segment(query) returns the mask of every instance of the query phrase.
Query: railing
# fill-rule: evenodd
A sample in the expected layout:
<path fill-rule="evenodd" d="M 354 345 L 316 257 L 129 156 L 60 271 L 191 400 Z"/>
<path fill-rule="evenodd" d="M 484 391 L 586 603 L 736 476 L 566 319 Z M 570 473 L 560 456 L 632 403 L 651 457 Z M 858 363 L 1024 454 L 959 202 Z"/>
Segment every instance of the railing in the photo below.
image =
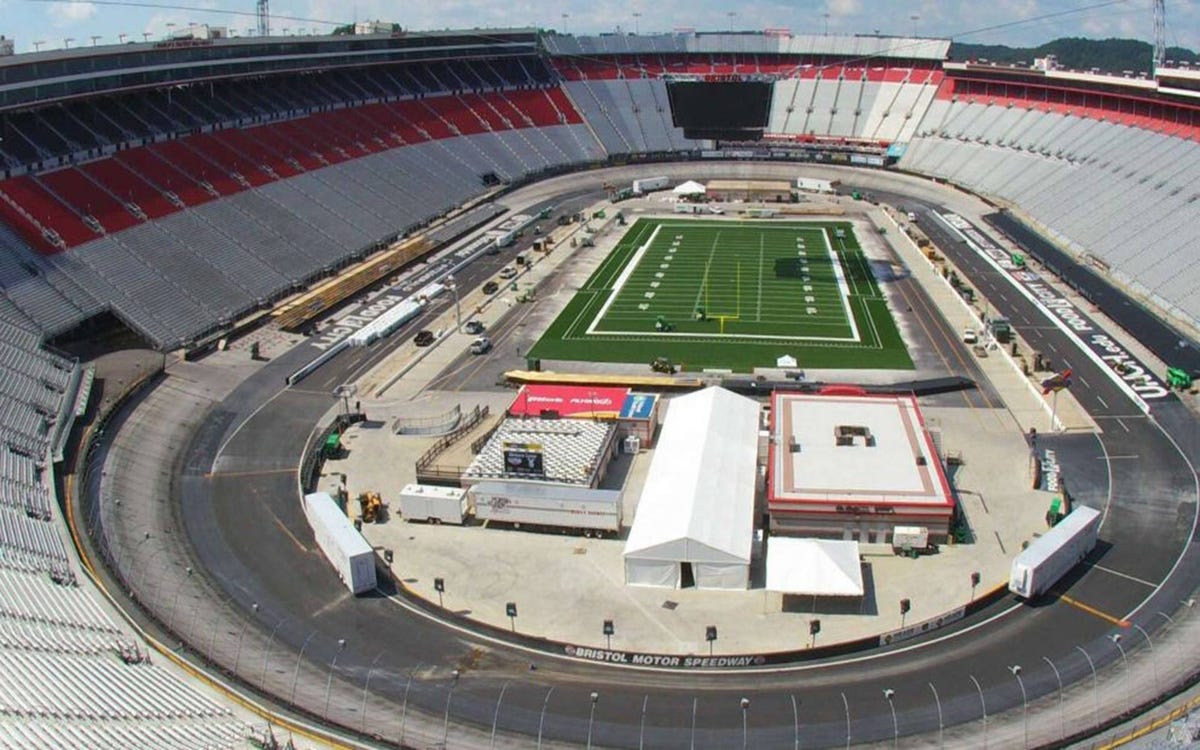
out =
<path fill-rule="evenodd" d="M 409 418 L 397 417 L 392 424 L 392 429 L 395 434 L 402 435 L 426 435 L 441 434 L 450 432 L 458 426 L 462 419 L 461 406 L 456 404 L 451 410 L 440 415 L 421 418 Z"/>
<path fill-rule="evenodd" d="M 424 470 L 434 462 L 436 458 L 488 416 L 490 409 L 486 406 L 476 406 L 460 423 L 456 429 L 439 439 L 423 454 L 416 460 L 416 468 L 419 479 Z"/>

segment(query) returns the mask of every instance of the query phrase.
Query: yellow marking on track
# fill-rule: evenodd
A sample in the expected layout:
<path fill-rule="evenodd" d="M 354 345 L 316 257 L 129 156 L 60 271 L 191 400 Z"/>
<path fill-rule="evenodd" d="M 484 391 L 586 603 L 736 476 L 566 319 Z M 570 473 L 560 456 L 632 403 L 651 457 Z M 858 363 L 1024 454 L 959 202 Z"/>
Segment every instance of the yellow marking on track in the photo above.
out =
<path fill-rule="evenodd" d="M 1127 628 L 1131 627 L 1131 622 L 1118 618 L 1108 614 L 1066 595 L 1060 595 L 1059 598 L 1063 602 L 1121 628 Z"/>
<path fill-rule="evenodd" d="M 295 473 L 297 469 L 293 467 L 291 468 L 233 471 L 227 472 L 222 471 L 210 472 L 204 475 L 206 478 L 221 477 L 234 477 L 263 475 L 286 474 Z"/>

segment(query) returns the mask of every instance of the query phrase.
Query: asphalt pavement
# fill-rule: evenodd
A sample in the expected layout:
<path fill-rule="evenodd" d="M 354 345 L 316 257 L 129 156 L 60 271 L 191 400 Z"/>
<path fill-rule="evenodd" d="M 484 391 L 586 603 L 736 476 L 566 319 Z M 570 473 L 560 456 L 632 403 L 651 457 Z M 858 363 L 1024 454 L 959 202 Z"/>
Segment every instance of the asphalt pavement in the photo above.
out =
<path fill-rule="evenodd" d="M 1007 294 L 999 274 L 947 237 L 933 237 L 956 264 L 1023 333 L 1035 331 L 1088 384 L 1074 395 L 1105 428 L 1096 445 L 1062 439 L 1069 477 L 1080 474 L 1077 497 L 1106 511 L 1103 546 L 1069 582 L 1070 597 L 1054 596 L 1030 606 L 1006 597 L 937 634 L 859 656 L 819 658 L 793 671 L 724 673 L 634 672 L 583 662 L 557 659 L 454 629 L 380 595 L 351 599 L 317 552 L 297 499 L 296 465 L 312 429 L 335 403 L 329 392 L 409 337 L 403 330 L 375 348 L 343 353 L 294 388 L 283 389 L 283 378 L 314 352 L 305 345 L 269 364 L 210 414 L 186 453 L 177 491 L 193 552 L 235 603 L 273 613 L 276 643 L 329 668 L 339 682 L 355 690 L 373 667 L 401 675 L 421 667 L 420 680 L 372 682 L 371 690 L 430 716 L 516 735 L 607 747 L 710 748 L 738 746 L 748 736 L 751 747 L 811 747 L 890 740 L 894 734 L 934 733 L 942 723 L 968 743 L 982 714 L 1002 712 L 1056 691 L 1058 675 L 1069 685 L 1124 657 L 1109 635 L 1129 617 L 1154 634 L 1162 619 L 1140 616 L 1156 607 L 1173 613 L 1182 592 L 1196 589 L 1200 566 L 1174 564 L 1192 537 L 1196 495 L 1191 465 L 1200 447 L 1191 418 L 1165 403 L 1161 419 L 1143 414 L 1097 365 L 1072 352 L 1073 345 L 1019 295 Z M 1023 681 L 1013 680 L 1013 663 L 1025 664 Z"/>

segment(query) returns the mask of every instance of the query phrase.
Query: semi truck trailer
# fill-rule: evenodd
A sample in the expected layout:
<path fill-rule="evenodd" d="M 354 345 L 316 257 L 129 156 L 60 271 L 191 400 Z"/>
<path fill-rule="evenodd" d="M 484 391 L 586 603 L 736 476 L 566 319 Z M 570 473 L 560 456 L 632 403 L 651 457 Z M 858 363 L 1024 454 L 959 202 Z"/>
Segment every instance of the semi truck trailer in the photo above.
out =
<path fill-rule="evenodd" d="M 1100 512 L 1087 506 L 1078 506 L 1051 529 L 1032 543 L 1013 560 L 1010 574 L 1009 589 L 1015 594 L 1028 600 L 1044 593 L 1087 556 L 1096 545 L 1101 518 Z"/>
<path fill-rule="evenodd" d="M 373 549 L 329 494 L 324 492 L 306 495 L 304 499 L 304 510 L 317 544 L 346 586 L 356 595 L 373 590 L 376 586 L 376 574 L 374 553 Z"/>

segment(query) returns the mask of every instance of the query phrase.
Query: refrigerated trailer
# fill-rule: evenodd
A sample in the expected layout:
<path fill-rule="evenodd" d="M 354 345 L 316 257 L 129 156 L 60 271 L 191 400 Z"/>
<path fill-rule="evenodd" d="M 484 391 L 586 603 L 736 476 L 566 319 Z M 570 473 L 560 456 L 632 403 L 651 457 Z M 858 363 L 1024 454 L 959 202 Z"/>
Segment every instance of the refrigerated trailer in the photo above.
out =
<path fill-rule="evenodd" d="M 356 595 L 373 590 L 376 586 L 375 558 L 373 549 L 329 494 L 324 492 L 305 495 L 303 505 L 305 514 L 317 544 L 346 586 Z"/>
<path fill-rule="evenodd" d="M 633 181 L 631 186 L 634 195 L 641 195 L 645 193 L 666 188 L 669 184 L 669 178 L 665 176 L 658 176 L 656 177 L 644 178 Z"/>
<path fill-rule="evenodd" d="M 463 524 L 468 508 L 468 500 L 466 491 L 460 488 L 415 484 L 408 484 L 400 492 L 400 511 L 405 521 L 423 521 L 435 523 Z"/>
<path fill-rule="evenodd" d="M 482 482 L 470 488 L 476 518 L 481 521 L 508 524 L 518 529 L 577 532 L 589 536 L 593 535 L 616 534 L 621 527 L 621 492 L 611 490 L 601 490 L 531 482 Z"/>
<path fill-rule="evenodd" d="M 1069 571 L 1085 558 L 1096 545 L 1101 518 L 1100 512 L 1087 506 L 1078 506 L 1046 533 L 1032 543 L 1013 560 L 1010 575 L 1009 590 L 1018 595 L 1027 599 L 1043 594 Z"/>

